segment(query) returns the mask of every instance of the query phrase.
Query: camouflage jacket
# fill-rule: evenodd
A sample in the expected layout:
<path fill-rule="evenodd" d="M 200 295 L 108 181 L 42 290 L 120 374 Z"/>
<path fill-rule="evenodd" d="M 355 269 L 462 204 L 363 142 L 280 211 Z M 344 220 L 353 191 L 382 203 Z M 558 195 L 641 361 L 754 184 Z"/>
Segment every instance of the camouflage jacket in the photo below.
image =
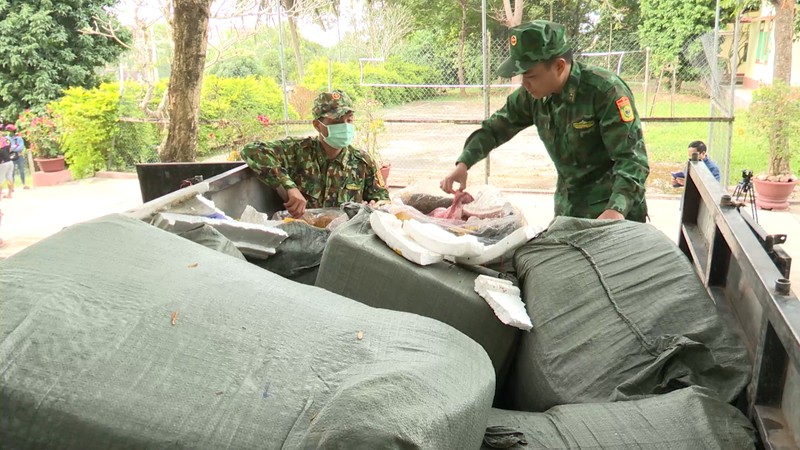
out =
<path fill-rule="evenodd" d="M 387 200 L 389 196 L 379 169 L 376 164 L 367 154 L 350 146 L 346 147 L 335 159 L 329 160 L 318 137 L 290 138 L 269 142 L 256 141 L 246 145 L 241 152 L 243 158 L 252 169 L 256 171 L 263 182 L 273 187 L 298 188 L 306 199 L 308 208 L 334 207 L 349 201 L 358 202 L 376 200 Z"/>
<path fill-rule="evenodd" d="M 645 181 L 650 171 L 640 122 L 630 90 L 624 82 L 611 72 L 575 61 L 562 94 L 536 100 L 522 87 L 508 97 L 507 104 L 482 123 L 482 127 L 469 137 L 458 160 L 470 167 L 488 155 L 490 151 L 508 141 L 525 128 L 534 124 L 558 172 L 555 198 L 555 214 L 575 217 L 596 218 L 606 209 L 617 210 L 629 220 L 645 221 L 647 210 L 645 199 Z"/>

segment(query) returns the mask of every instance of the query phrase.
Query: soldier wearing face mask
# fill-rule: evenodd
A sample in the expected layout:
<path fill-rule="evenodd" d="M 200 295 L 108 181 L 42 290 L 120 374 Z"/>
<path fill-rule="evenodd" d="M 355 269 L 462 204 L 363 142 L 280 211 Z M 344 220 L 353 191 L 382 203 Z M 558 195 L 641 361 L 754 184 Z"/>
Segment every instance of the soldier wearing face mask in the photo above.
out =
<path fill-rule="evenodd" d="M 388 200 L 389 196 L 378 166 L 366 153 L 351 146 L 355 133 L 353 104 L 343 91 L 335 90 L 321 94 L 316 98 L 312 111 L 314 118 L 312 124 L 319 134 L 313 137 L 299 138 L 289 138 L 268 142 L 257 141 L 246 145 L 241 152 L 242 157 L 264 183 L 275 188 L 284 200 L 284 206 L 293 217 L 300 217 L 309 208 L 335 207 L 345 202 L 366 202 Z"/>

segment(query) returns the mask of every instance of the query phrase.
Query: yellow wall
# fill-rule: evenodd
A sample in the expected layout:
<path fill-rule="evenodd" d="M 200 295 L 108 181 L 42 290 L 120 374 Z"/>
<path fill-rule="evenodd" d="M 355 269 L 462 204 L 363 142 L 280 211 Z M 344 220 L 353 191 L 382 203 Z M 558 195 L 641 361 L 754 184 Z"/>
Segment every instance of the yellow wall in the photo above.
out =
<path fill-rule="evenodd" d="M 755 87 L 760 83 L 768 84 L 772 82 L 774 62 L 774 25 L 770 34 L 769 51 L 769 57 L 767 63 L 756 63 L 756 56 L 759 32 L 762 21 L 757 19 L 764 17 L 770 17 L 775 13 L 772 6 L 764 3 L 760 11 L 745 14 L 753 22 L 741 24 L 746 31 L 741 38 L 749 40 L 747 60 L 739 63 L 738 73 L 743 73 L 745 77 L 745 86 L 750 87 Z M 800 42 L 794 42 L 792 49 L 792 66 L 791 85 L 800 86 Z M 723 47 L 725 52 L 730 47 Z M 732 24 L 729 29 L 733 28 Z"/>

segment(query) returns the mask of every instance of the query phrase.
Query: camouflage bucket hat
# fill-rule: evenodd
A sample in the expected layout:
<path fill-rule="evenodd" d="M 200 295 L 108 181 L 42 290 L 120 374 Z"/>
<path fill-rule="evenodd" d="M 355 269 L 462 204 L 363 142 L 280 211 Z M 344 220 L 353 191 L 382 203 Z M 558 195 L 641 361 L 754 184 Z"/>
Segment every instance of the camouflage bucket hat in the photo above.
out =
<path fill-rule="evenodd" d="M 565 53 L 569 48 L 566 40 L 564 27 L 560 24 L 543 20 L 536 20 L 529 23 L 520 25 L 511 29 L 510 44 L 510 56 L 500 66 L 497 71 L 498 77 L 509 78 L 523 73 L 532 67 L 537 63 Z"/>
<path fill-rule="evenodd" d="M 325 117 L 332 119 L 338 119 L 348 113 L 354 111 L 352 102 L 347 94 L 339 90 L 335 90 L 331 92 L 325 92 L 321 94 L 315 99 L 312 111 L 313 116 L 316 120 Z"/>

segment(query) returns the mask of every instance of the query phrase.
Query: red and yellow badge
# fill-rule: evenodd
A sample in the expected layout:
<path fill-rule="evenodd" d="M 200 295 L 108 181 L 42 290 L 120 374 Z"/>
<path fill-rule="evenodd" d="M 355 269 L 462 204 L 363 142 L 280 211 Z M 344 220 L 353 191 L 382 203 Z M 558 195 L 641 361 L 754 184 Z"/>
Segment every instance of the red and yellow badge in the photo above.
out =
<path fill-rule="evenodd" d="M 516 35 L 512 35 L 510 38 L 510 42 L 511 46 L 515 46 L 517 43 L 517 37 Z"/>
<path fill-rule="evenodd" d="M 631 122 L 635 119 L 634 114 L 629 98 L 627 96 L 623 96 L 615 102 L 619 112 L 620 117 L 623 122 Z"/>
<path fill-rule="evenodd" d="M 332 99 L 335 100 L 339 100 L 341 97 L 342 96 L 338 93 L 334 92 L 332 95 Z"/>

